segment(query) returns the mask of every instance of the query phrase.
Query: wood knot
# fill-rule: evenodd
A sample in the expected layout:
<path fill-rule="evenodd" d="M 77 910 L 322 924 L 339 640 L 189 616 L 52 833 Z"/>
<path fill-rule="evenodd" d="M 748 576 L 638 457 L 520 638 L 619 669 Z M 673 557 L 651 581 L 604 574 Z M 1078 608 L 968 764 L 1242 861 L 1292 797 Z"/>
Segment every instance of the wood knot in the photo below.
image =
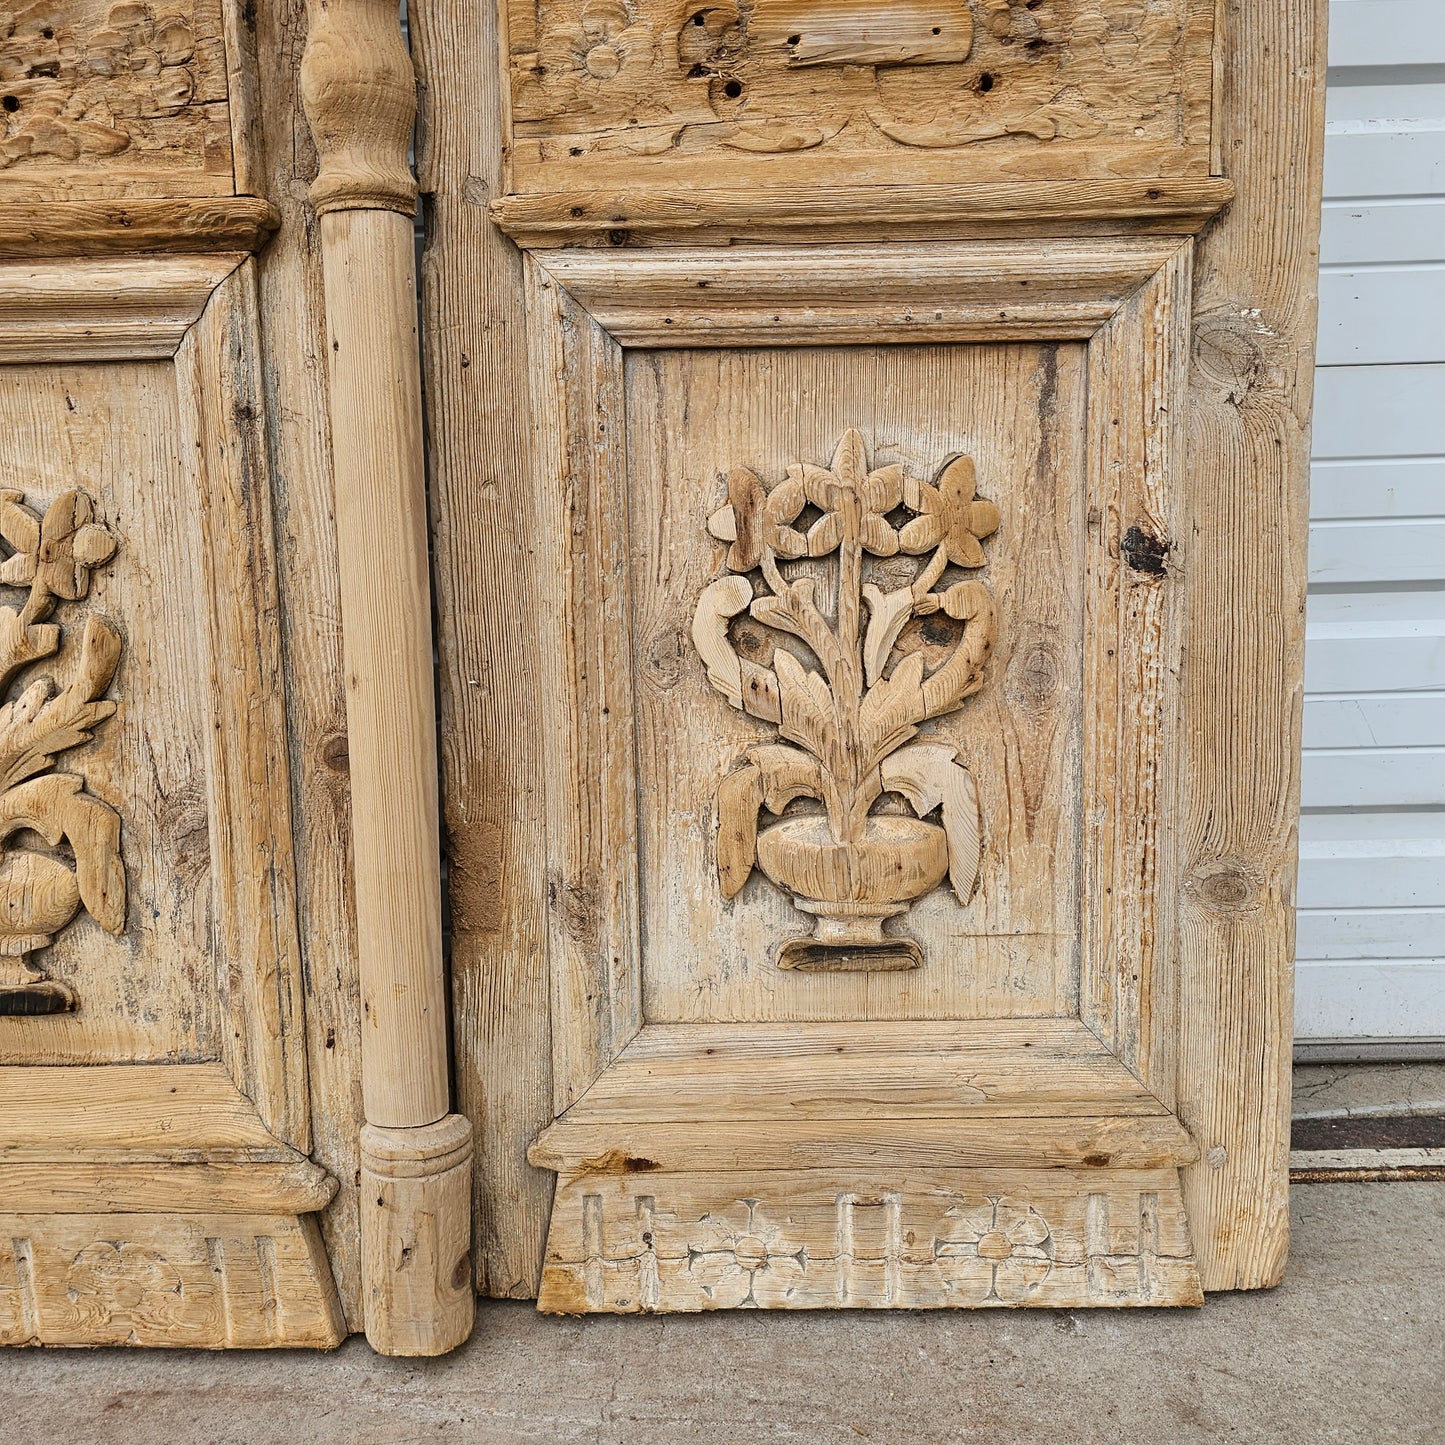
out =
<path fill-rule="evenodd" d="M 1193 341 L 1194 363 L 1202 379 L 1219 393 L 1221 399 L 1236 406 L 1241 405 L 1258 382 L 1264 370 L 1265 358 L 1258 339 L 1259 323 L 1246 316 L 1223 313 L 1199 319 L 1195 327 Z"/>
<path fill-rule="evenodd" d="M 322 766 L 328 770 L 340 774 L 349 774 L 349 740 L 346 732 L 334 732 L 323 738 L 317 750 L 317 756 Z"/>
<path fill-rule="evenodd" d="M 459 1292 L 470 1287 L 472 1272 L 472 1263 L 470 1253 L 465 1251 L 458 1259 L 451 1274 L 451 1288 Z"/>
<path fill-rule="evenodd" d="M 1052 705 L 1060 690 L 1061 680 L 1060 662 L 1053 647 L 1041 640 L 1024 648 L 1016 657 L 1009 669 L 1006 682 L 1006 692 L 1011 702 L 1029 711 L 1042 712 Z"/>
<path fill-rule="evenodd" d="M 1185 890 L 1194 901 L 1217 912 L 1244 913 L 1257 910 L 1263 903 L 1264 881 L 1260 873 L 1246 862 L 1234 859 L 1218 859 L 1195 866 L 1190 876 Z"/>
<path fill-rule="evenodd" d="M 1120 549 L 1126 563 L 1133 571 L 1152 577 L 1160 577 L 1165 574 L 1167 558 L 1172 544 L 1157 536 L 1134 525 L 1128 529 L 1121 542 Z"/>

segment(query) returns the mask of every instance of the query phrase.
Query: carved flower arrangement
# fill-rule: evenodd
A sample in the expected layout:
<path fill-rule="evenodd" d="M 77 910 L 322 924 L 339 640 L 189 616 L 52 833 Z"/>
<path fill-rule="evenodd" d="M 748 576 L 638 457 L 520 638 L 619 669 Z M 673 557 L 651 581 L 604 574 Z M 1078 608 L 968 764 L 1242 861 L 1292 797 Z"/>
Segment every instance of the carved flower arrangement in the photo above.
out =
<path fill-rule="evenodd" d="M 0 566 L 0 583 L 28 590 L 23 607 L 0 607 L 0 755 L 0 1013 L 52 1013 L 75 1008 L 75 994 L 30 963 L 26 955 L 44 947 L 84 909 L 105 929 L 118 934 L 124 926 L 126 882 L 120 851 L 120 818 L 116 811 L 86 791 L 82 775 L 53 770 L 58 756 L 84 743 L 115 711 L 116 703 L 101 698 L 113 678 L 122 648 L 118 633 L 101 616 L 86 615 L 75 647 L 73 630 L 48 621 L 59 601 L 79 601 L 87 595 L 92 571 L 115 554 L 116 539 L 96 517 L 90 497 L 76 489 L 60 495 L 41 516 L 26 506 L 21 491 L 0 490 L 0 534 L 13 550 Z M 58 691 L 50 677 L 35 678 L 12 698 L 8 691 L 22 668 L 54 655 L 72 664 L 69 683 Z"/>
<path fill-rule="evenodd" d="M 956 1207 L 947 1211 L 956 1221 L 934 1244 L 935 1256 L 948 1261 L 945 1277 L 950 1285 L 988 1303 L 1013 1303 L 1023 1299 L 1047 1278 L 1053 1267 L 1054 1243 L 1050 1227 L 1042 1215 L 1028 1203 L 1001 1196 L 990 1198 L 985 1206 L 966 1213 Z"/>
<path fill-rule="evenodd" d="M 188 22 L 178 15 L 160 15 L 147 0 L 119 0 L 111 5 L 101 28 L 80 39 L 74 34 L 74 21 L 50 0 L 38 0 L 15 11 L 0 11 L 0 83 L 5 89 L 5 107 L 0 119 L 0 169 L 27 160 L 70 162 L 122 152 L 132 142 L 125 118 L 177 115 L 194 96 L 194 37 Z"/>
<path fill-rule="evenodd" d="M 997 623 L 992 595 L 980 582 L 959 578 L 938 589 L 949 569 L 976 569 L 985 563 L 981 540 L 996 531 L 1000 515 L 993 503 L 976 498 L 975 464 L 963 455 L 945 465 L 933 485 L 909 476 L 897 465 L 870 470 L 863 437 L 849 429 L 829 468 L 797 464 L 772 488 L 742 467 L 729 475 L 727 503 L 709 518 L 709 531 L 727 545 L 726 574 L 703 590 L 694 615 L 693 639 L 713 687 L 748 715 L 773 724 L 785 742 L 757 744 L 719 786 L 718 870 L 725 898 L 737 895 L 756 866 L 815 919 L 813 936 L 783 945 L 780 966 L 813 969 L 916 967 L 923 959 L 916 941 L 883 933 L 883 923 L 948 878 L 961 903 L 973 895 L 979 862 L 979 816 L 974 781 L 950 745 L 914 740 L 921 724 L 952 711 L 981 686 Z M 954 644 L 930 671 L 923 649 L 898 646 L 909 622 L 941 613 Z M 885 589 L 868 576 L 872 559 L 922 558 L 906 584 Z M 734 620 L 746 617 L 774 639 L 769 656 L 761 662 L 739 651 Z M 879 809 L 885 794 L 906 800 L 912 816 Z M 779 821 L 758 828 L 763 811 Z"/>

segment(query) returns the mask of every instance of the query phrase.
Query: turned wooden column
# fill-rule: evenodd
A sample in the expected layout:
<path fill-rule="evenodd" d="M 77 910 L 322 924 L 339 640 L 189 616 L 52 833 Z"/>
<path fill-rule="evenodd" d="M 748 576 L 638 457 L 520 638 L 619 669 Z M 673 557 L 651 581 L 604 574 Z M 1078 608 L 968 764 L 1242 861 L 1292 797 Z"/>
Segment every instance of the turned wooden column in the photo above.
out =
<path fill-rule="evenodd" d="M 321 159 L 311 196 L 320 219 L 330 356 L 330 402 L 352 790 L 353 848 L 363 1014 L 362 1244 L 367 1338 L 384 1355 L 442 1354 L 467 1338 L 475 1315 L 470 1262 L 471 1131 L 466 1119 L 450 1112 L 446 1035 L 448 1001 L 442 962 L 437 768 L 413 235 L 416 188 L 406 155 L 415 112 L 415 74 L 400 32 L 396 0 L 320 0 L 313 8 L 302 72 L 303 101 Z"/>

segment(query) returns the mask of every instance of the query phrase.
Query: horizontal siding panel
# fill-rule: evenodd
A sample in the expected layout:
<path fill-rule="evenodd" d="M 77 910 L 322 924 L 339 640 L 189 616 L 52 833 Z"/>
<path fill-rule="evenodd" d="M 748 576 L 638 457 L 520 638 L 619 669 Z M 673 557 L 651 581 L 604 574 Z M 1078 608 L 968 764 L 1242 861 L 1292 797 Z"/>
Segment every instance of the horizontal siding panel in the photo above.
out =
<path fill-rule="evenodd" d="M 1324 190 L 1330 198 L 1369 198 L 1437 195 L 1445 191 L 1445 127 L 1434 126 L 1415 129 L 1383 129 L 1327 134 L 1325 146 Z"/>
<path fill-rule="evenodd" d="M 1445 519 L 1445 457 L 1390 459 L 1349 462 L 1316 462 L 1311 469 L 1310 513 L 1312 520 L 1419 518 Z M 1437 555 L 1434 578 L 1445 574 L 1445 551 Z"/>
<path fill-rule="evenodd" d="M 1414 696 L 1368 695 L 1349 697 L 1307 698 L 1304 710 L 1304 746 L 1308 749 L 1407 748 L 1445 747 L 1445 692 Z"/>
<path fill-rule="evenodd" d="M 1342 694 L 1437 690 L 1445 687 L 1445 625 L 1434 619 L 1420 622 L 1319 624 L 1308 627 L 1305 684 L 1308 692 Z"/>
<path fill-rule="evenodd" d="M 1434 958 L 1445 957 L 1445 908 L 1393 908 L 1367 907 L 1354 910 L 1300 908 L 1297 919 L 1296 950 L 1297 959 L 1321 960 Z"/>
<path fill-rule="evenodd" d="M 1445 363 L 1389 366 L 1340 366 L 1323 368 L 1317 373 L 1313 430 L 1315 458 L 1445 457 Z"/>
<path fill-rule="evenodd" d="M 1409 908 L 1430 906 L 1445 909 L 1445 839 L 1410 840 L 1406 839 L 1378 840 L 1347 839 L 1324 844 L 1301 844 L 1297 904 L 1310 909 Z"/>
<path fill-rule="evenodd" d="M 1302 770 L 1302 806 L 1320 808 L 1427 806 L 1445 806 L 1445 747 L 1429 748 L 1387 748 L 1310 751 L 1304 755 Z"/>
<path fill-rule="evenodd" d="M 1445 959 L 1303 964 L 1295 971 L 1295 1037 L 1302 1040 L 1351 1039 L 1421 1039 L 1445 1037 Z"/>
<path fill-rule="evenodd" d="M 1438 0 L 1333 0 L 1329 7 L 1328 65 L 1332 72 L 1344 68 L 1424 65 L 1445 63 L 1445 6 Z"/>
<path fill-rule="evenodd" d="M 1437 260 L 1445 248 L 1440 238 L 1445 234 L 1445 199 L 1420 200 L 1381 200 L 1372 202 L 1326 201 L 1322 212 L 1321 259 L 1327 265 L 1412 262 Z"/>
<path fill-rule="evenodd" d="M 1320 303 L 1317 359 L 1320 366 L 1360 364 L 1427 363 L 1445 361 L 1445 264 L 1437 264 L 1354 270 L 1325 270 L 1320 277 Z"/>
<path fill-rule="evenodd" d="M 1309 594 L 1307 617 L 1312 636 L 1340 635 L 1340 625 L 1378 625 L 1394 622 L 1445 621 L 1445 589 L 1394 587 L 1380 589 L 1356 590 L 1327 588 L 1322 584 Z"/>
<path fill-rule="evenodd" d="M 1422 809 L 1406 811 L 1368 809 L 1353 811 L 1304 811 L 1300 819 L 1300 836 L 1302 853 L 1332 845 L 1347 845 L 1365 850 L 1406 851 L 1425 844 L 1445 840 L 1445 811 Z"/>
<path fill-rule="evenodd" d="M 1315 583 L 1354 583 L 1431 581 L 1440 577 L 1445 549 L 1445 520 L 1402 519 L 1323 521 L 1313 523 L 1310 528 L 1309 579 Z"/>

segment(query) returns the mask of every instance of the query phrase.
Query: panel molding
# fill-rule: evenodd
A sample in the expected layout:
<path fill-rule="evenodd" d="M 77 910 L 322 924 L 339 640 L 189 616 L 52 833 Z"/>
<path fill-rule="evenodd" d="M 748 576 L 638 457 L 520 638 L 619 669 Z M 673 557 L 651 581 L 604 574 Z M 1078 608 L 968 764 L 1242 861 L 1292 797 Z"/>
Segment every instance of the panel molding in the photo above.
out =
<path fill-rule="evenodd" d="M 704 1139 L 679 1133 L 707 1120 L 710 1137 L 744 1119 L 785 1153 L 813 1121 L 847 1131 L 861 1120 L 970 1119 L 979 1155 L 1028 1164 L 1012 1135 L 1020 1118 L 1079 1116 L 1092 1129 L 1126 1130 L 1129 1116 L 1171 1119 L 1178 981 L 1170 968 L 1172 919 L 1160 897 L 1159 799 L 1170 796 L 1179 625 L 1171 559 L 1178 527 L 1193 242 L 1115 237 L 1108 241 L 980 242 L 918 248 L 800 248 L 781 257 L 763 251 L 553 250 L 525 256 L 537 476 L 561 481 L 537 492 L 540 573 L 557 581 L 546 592 L 543 725 L 556 759 L 545 774 L 555 1114 L 530 1157 L 562 1166 L 550 1234 L 541 1308 L 638 1308 L 634 1279 L 626 1299 L 597 1286 L 591 1255 L 611 1166 L 652 1174 L 651 1131 L 671 1126 L 674 1165 L 702 1168 Z M 625 349 L 963 340 L 1088 341 L 1085 618 L 1084 890 L 1098 905 L 1082 932 L 1081 1018 L 958 1024 L 643 1025 L 629 572 Z M 733 1184 L 701 1175 L 663 1182 L 704 1218 Z M 663 1271 L 655 1308 L 701 1308 L 685 1275 Z M 1142 1284 L 1106 1301 L 1078 1283 L 1058 1286 L 1057 1303 L 1163 1301 Z M 929 1274 L 892 1303 L 970 1303 Z M 1164 1192 L 1178 1201 L 1178 1168 L 1195 1157 L 1187 1134 L 1175 1125 Z M 1197 1301 L 1198 1277 L 1186 1244 L 1168 1298 Z M 804 1288 L 777 1305 L 837 1304 Z M 1092 1188 L 1114 1189 L 1122 1165 L 1112 1160 Z M 960 1174 L 960 1190 L 976 1187 L 973 1168 Z M 781 1173 L 756 1188 L 784 1189 Z M 1082 1251 L 1082 1222 L 1067 1248 Z"/>
<path fill-rule="evenodd" d="M 204 669 L 194 681 L 204 778 L 214 973 L 196 983 L 219 994 L 219 1024 L 211 1062 L 117 1063 L 88 1041 L 83 1065 L 17 1064 L 0 1068 L 0 1193 L 9 1211 L 0 1224 L 0 1340 L 6 1343 L 294 1346 L 334 1347 L 347 1331 L 315 1217 L 336 1192 L 337 1182 L 309 1159 L 310 1120 L 281 654 L 261 381 L 255 264 L 246 254 L 223 254 L 0 264 L 0 362 L 172 361 L 184 485 L 176 510 L 191 568 L 164 581 L 194 607 Z"/>

